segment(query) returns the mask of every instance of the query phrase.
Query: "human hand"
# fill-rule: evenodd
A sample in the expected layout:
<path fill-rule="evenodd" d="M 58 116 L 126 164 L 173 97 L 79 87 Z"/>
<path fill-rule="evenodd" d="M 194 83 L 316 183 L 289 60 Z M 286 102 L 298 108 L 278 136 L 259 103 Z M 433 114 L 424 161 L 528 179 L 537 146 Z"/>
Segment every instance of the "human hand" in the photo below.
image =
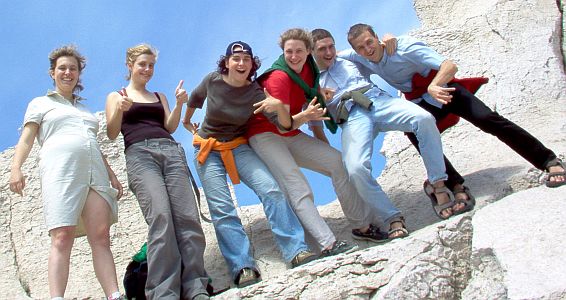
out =
<path fill-rule="evenodd" d="M 118 199 L 120 199 L 123 195 L 123 187 L 120 182 L 117 178 L 115 174 L 111 174 L 110 179 L 111 186 L 117 190 L 118 190 L 117 200 Z"/>
<path fill-rule="evenodd" d="M 175 95 L 178 106 L 188 102 L 188 96 L 187 92 L 183 87 L 184 80 L 180 80 L 179 84 L 178 85 L 175 90 Z"/>
<path fill-rule="evenodd" d="M 21 195 L 19 196 L 23 196 L 23 190 L 25 186 L 25 178 L 22 173 L 20 168 L 17 169 L 13 169 L 10 174 L 9 185 L 10 190 L 15 193 Z"/>
<path fill-rule="evenodd" d="M 122 86 L 121 93 L 121 97 L 118 103 L 118 109 L 123 112 L 126 111 L 128 111 L 131 107 L 133 103 L 133 101 L 132 99 L 128 97 L 126 89 L 123 87 Z"/>
<path fill-rule="evenodd" d="M 266 98 L 263 100 L 252 105 L 257 109 L 254 110 L 254 114 L 258 114 L 264 112 L 269 113 L 276 112 L 280 109 L 283 108 L 283 103 L 278 99 L 274 97 L 273 98 L 265 88 L 264 91 Z"/>
<path fill-rule="evenodd" d="M 387 54 L 390 55 L 394 54 L 397 49 L 397 39 L 393 35 L 386 33 L 388 34 L 384 34 L 381 44 L 384 46 Z"/>
<path fill-rule="evenodd" d="M 321 88 L 321 92 L 324 97 L 325 102 L 328 102 L 332 100 L 335 94 L 335 89 L 327 88 Z"/>
<path fill-rule="evenodd" d="M 190 132 L 194 135 L 196 135 L 199 127 L 200 125 L 200 123 L 191 123 L 191 121 L 186 119 L 183 119 L 182 122 L 184 127 Z"/>
<path fill-rule="evenodd" d="M 452 95 L 449 93 L 455 91 L 455 88 L 446 88 L 436 85 L 431 85 L 433 84 L 429 85 L 427 90 L 430 95 L 436 100 L 442 104 L 446 104 L 450 103 L 452 99 Z"/>
<path fill-rule="evenodd" d="M 302 113 L 304 117 L 305 117 L 307 121 L 319 121 L 330 120 L 330 118 L 325 116 L 326 112 L 326 108 L 321 108 L 319 103 L 317 103 L 317 97 L 314 97 L 312 101 L 309 104 L 304 110 Z"/>

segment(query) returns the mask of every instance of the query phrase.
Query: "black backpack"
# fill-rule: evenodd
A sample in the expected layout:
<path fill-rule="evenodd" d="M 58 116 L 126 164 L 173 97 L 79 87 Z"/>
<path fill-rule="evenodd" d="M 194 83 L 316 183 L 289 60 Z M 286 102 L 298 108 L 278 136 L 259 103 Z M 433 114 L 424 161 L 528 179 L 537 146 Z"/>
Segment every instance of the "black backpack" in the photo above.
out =
<path fill-rule="evenodd" d="M 148 273 L 148 269 L 147 260 L 139 261 L 133 260 L 129 263 L 126 269 L 124 276 L 123 283 L 127 299 L 132 300 L 146 300 L 145 291 L 145 287 Z M 225 291 L 230 287 L 215 292 L 213 287 L 210 283 L 210 278 L 206 288 L 206 290 L 210 296 L 216 295 Z M 145 251 L 145 250 L 142 246 L 142 250 Z"/>
<path fill-rule="evenodd" d="M 125 273 L 123 283 L 127 299 L 134 300 L 145 300 L 145 286 L 147 279 L 148 269 L 146 260 L 139 262 L 132 260 L 128 265 Z"/>

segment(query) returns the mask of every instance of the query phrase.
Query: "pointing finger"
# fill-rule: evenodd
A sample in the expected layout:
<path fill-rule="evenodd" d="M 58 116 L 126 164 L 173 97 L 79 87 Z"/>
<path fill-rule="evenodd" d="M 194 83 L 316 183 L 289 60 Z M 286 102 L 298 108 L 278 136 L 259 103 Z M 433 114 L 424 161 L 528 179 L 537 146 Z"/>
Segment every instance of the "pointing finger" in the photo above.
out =
<path fill-rule="evenodd" d="M 128 95 L 126 89 L 123 87 L 122 86 L 121 92 L 122 96 L 128 97 Z"/>
<path fill-rule="evenodd" d="M 178 91 L 183 88 L 184 80 L 180 80 L 180 81 L 177 87 L 176 86 L 176 91 Z"/>

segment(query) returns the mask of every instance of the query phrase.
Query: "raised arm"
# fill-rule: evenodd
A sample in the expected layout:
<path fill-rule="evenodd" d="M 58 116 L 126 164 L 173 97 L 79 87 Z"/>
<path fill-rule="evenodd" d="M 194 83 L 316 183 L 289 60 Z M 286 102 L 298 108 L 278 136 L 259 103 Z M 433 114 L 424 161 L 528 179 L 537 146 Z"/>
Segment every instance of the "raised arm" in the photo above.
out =
<path fill-rule="evenodd" d="M 330 118 L 325 116 L 326 112 L 326 108 L 321 108 L 319 103 L 317 101 L 317 97 L 314 97 L 309 104 L 304 110 L 297 114 L 293 115 L 293 129 L 297 129 L 302 125 L 310 121 L 320 121 L 329 120 Z M 312 126 L 315 127 L 321 127 L 319 126 Z"/>
<path fill-rule="evenodd" d="M 168 106 L 166 97 L 164 96 L 161 97 L 166 112 L 165 117 L 165 122 L 164 126 L 169 133 L 175 132 L 178 127 L 182 110 L 183 104 L 188 102 L 188 95 L 186 91 L 183 87 L 184 80 L 181 80 L 175 90 L 175 94 L 176 100 L 173 110 L 169 111 L 169 106 Z"/>
<path fill-rule="evenodd" d="M 452 98 L 451 92 L 455 90 L 455 88 L 447 88 L 441 87 L 453 79 L 458 70 L 457 65 L 449 60 L 444 60 L 440 66 L 438 72 L 429 85 L 427 90 L 430 95 L 436 100 L 443 104 L 446 104 L 450 102 Z"/>
<path fill-rule="evenodd" d="M 34 139 L 36 138 L 39 129 L 39 125 L 37 123 L 29 122 L 23 128 L 21 136 L 15 149 L 15 153 L 12 160 L 10 178 L 9 183 L 9 187 L 11 191 L 20 195 L 23 196 L 23 190 L 25 186 L 25 179 L 21 170 L 21 167 L 27 158 L 33 146 Z"/>
<path fill-rule="evenodd" d="M 131 107 L 133 103 L 132 99 L 128 97 L 125 87 L 121 91 L 122 95 L 116 92 L 113 92 L 108 95 L 107 98 L 105 110 L 107 125 L 107 135 L 109 139 L 114 140 L 119 134 L 121 130 L 121 126 L 123 114 L 124 111 L 128 111 Z"/>
<path fill-rule="evenodd" d="M 291 117 L 289 112 L 290 110 L 289 105 L 285 105 L 282 101 L 272 96 L 264 88 L 264 92 L 266 95 L 266 99 L 254 104 L 255 109 L 254 114 L 263 113 L 277 113 L 277 120 L 281 126 L 278 126 L 279 131 L 282 132 L 290 131 L 298 128 L 303 124 L 309 121 L 328 120 L 329 118 L 324 116 L 326 109 L 321 109 L 319 104 L 316 101 L 316 97 L 310 102 L 306 109 L 296 114 Z"/>

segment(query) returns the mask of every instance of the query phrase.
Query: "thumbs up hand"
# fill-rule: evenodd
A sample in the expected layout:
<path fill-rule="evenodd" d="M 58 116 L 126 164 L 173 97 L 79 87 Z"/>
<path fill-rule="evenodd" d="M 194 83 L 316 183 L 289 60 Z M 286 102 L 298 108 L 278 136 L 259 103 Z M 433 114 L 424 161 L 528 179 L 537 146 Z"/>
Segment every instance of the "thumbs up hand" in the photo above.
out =
<path fill-rule="evenodd" d="M 175 90 L 175 95 L 178 106 L 188 102 L 188 96 L 187 92 L 183 87 L 184 80 L 180 80 L 179 84 L 178 85 Z"/>
<path fill-rule="evenodd" d="M 122 96 L 118 102 L 118 109 L 123 112 L 126 111 L 128 111 L 131 107 L 133 103 L 133 101 L 132 99 L 128 97 L 126 89 L 123 86 L 120 92 L 121 96 Z"/>

